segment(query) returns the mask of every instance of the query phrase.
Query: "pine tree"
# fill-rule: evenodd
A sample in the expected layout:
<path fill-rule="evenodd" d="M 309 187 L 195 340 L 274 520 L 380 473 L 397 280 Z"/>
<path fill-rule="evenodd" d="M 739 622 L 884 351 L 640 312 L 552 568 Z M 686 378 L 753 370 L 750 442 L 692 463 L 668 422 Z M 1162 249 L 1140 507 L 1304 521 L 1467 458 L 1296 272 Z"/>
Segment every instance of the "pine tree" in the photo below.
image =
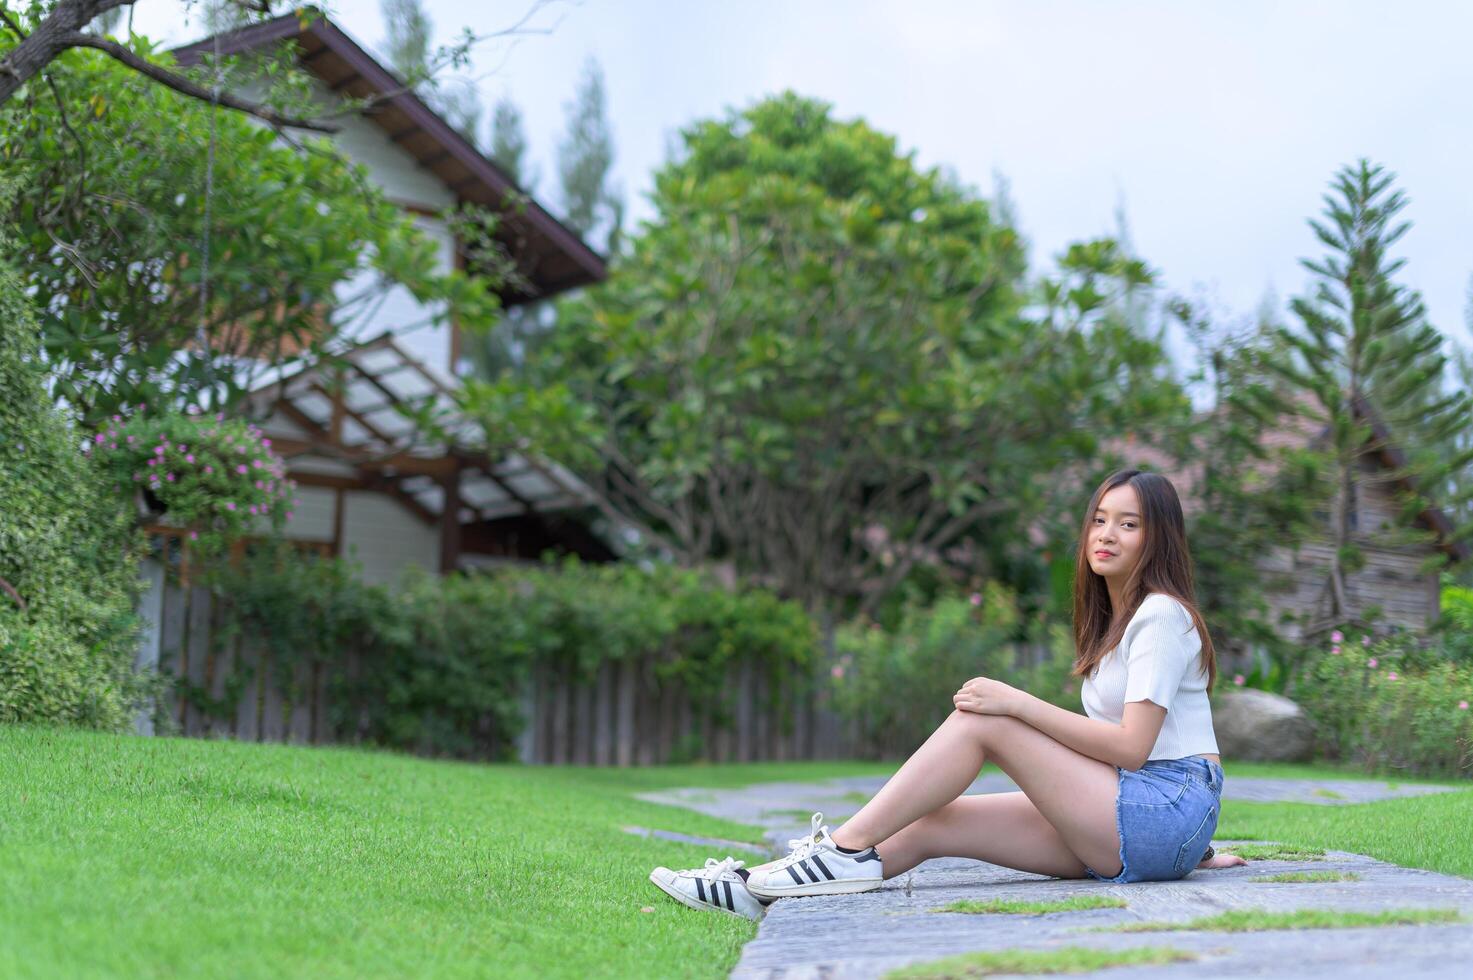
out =
<path fill-rule="evenodd" d="M 381 0 L 381 10 L 388 34 L 387 54 L 391 67 L 462 135 L 473 144 L 479 145 L 478 132 L 483 111 L 479 95 L 472 85 L 462 82 L 453 89 L 439 85 L 433 75 L 430 44 L 433 31 L 433 23 L 423 6 L 422 0 Z"/>
<path fill-rule="evenodd" d="M 603 73 L 598 61 L 590 56 L 586 63 L 574 99 L 565 105 L 567 132 L 559 146 L 558 167 L 563 199 L 564 220 L 568 226 L 586 238 L 592 238 L 596 232 L 603 232 L 606 251 L 617 249 L 623 214 L 622 200 L 609 183 L 614 156 L 613 141 L 607 113 Z"/>
<path fill-rule="evenodd" d="M 1274 362 L 1273 367 L 1295 389 L 1309 396 L 1308 417 L 1329 427 L 1325 450 L 1333 483 L 1326 489 L 1333 547 L 1327 585 L 1330 600 L 1326 618 L 1308 625 L 1311 634 L 1329 625 L 1364 621 L 1346 586 L 1347 576 L 1365 566 L 1361 544 L 1389 547 L 1431 543 L 1435 532 L 1413 528 L 1413 521 L 1448 484 L 1449 475 L 1467 470 L 1473 451 L 1437 458 L 1416 448 L 1451 440 L 1468 425 L 1470 402 L 1466 392 L 1442 393 L 1439 380 L 1443 363 L 1440 334 L 1427 321 L 1420 296 L 1393 281 L 1406 260 L 1390 258 L 1389 248 L 1410 229 L 1410 222 L 1393 223 L 1407 202 L 1401 191 L 1390 189 L 1395 176 L 1363 159 L 1338 171 L 1320 219 L 1309 223 L 1330 252 L 1321 259 L 1301 262 L 1317 277 L 1311 295 L 1290 302 L 1304 329 L 1279 328 L 1280 338 L 1294 356 Z M 1355 527 L 1356 504 L 1365 486 L 1386 485 L 1400 506 L 1397 526 L 1386 528 Z M 1372 420 L 1384 426 L 1407 454 L 1407 464 L 1386 469 L 1362 466 L 1362 460 L 1383 447 Z M 1454 530 L 1457 540 L 1473 532 L 1473 525 Z M 1439 553 L 1426 564 L 1434 567 L 1445 563 Z M 1403 479 L 1413 490 L 1398 489 Z"/>
<path fill-rule="evenodd" d="M 528 147 L 521 110 L 510 97 L 504 97 L 495 104 L 491 122 L 491 146 L 490 155 L 524 192 L 531 193 L 538 176 L 529 168 L 526 158 Z"/>
<path fill-rule="evenodd" d="M 412 88 L 425 81 L 428 72 L 429 50 L 432 23 L 420 0 L 381 0 L 381 11 L 388 34 L 387 43 L 387 56 L 391 66 Z"/>

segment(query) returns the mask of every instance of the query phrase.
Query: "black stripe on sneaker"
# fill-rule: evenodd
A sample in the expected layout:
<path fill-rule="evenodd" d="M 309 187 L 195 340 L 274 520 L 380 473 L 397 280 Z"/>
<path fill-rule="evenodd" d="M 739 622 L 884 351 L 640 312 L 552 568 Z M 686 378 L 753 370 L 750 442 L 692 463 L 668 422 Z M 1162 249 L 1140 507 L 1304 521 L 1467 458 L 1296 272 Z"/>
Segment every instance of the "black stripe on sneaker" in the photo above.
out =
<path fill-rule="evenodd" d="M 796 884 L 802 885 L 804 882 L 801 876 L 797 872 L 793 866 L 789 865 L 786 869 Z"/>
<path fill-rule="evenodd" d="M 700 900 L 704 902 L 707 901 L 706 894 L 702 878 L 694 878 Z"/>
<path fill-rule="evenodd" d="M 745 882 L 749 879 L 750 873 L 749 871 L 743 868 L 733 868 L 734 872 L 742 878 L 743 882 Z"/>
<path fill-rule="evenodd" d="M 812 882 L 816 883 L 820 880 L 818 876 L 807 864 L 807 859 L 799 862 L 799 865 Z"/>
<path fill-rule="evenodd" d="M 864 855 L 853 858 L 856 862 L 879 861 L 881 860 L 876 849 L 872 846 Z"/>
<path fill-rule="evenodd" d="M 828 880 L 834 880 L 834 876 L 822 861 L 819 856 L 815 854 L 810 859 L 817 868 L 826 876 Z"/>
<path fill-rule="evenodd" d="M 734 902 L 732 894 L 730 881 L 721 881 L 725 891 L 725 899 L 728 910 L 734 911 Z"/>

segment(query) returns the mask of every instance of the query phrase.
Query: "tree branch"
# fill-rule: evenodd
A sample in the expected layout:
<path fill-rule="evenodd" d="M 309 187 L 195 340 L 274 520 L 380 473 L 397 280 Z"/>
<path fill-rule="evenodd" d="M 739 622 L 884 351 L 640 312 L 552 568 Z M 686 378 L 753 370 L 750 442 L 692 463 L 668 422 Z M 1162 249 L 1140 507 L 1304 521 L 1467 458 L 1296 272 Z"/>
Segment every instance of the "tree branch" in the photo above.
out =
<path fill-rule="evenodd" d="M 214 103 L 257 117 L 277 128 L 291 127 L 325 133 L 336 133 L 341 127 L 319 121 L 286 116 L 262 104 L 243 99 L 223 91 L 215 93 L 197 84 L 188 78 L 148 61 L 119 42 L 78 31 L 63 35 L 60 39 L 64 47 L 87 47 L 101 51 L 128 67 L 177 92 L 202 101 Z"/>

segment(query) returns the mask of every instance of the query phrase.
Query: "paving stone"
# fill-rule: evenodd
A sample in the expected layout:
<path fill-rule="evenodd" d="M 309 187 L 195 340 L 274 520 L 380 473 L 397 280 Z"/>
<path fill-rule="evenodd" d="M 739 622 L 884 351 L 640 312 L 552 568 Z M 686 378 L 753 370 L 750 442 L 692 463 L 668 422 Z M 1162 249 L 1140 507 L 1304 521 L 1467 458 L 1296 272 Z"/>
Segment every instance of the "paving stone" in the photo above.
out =
<path fill-rule="evenodd" d="M 626 826 L 621 828 L 624 832 L 638 836 L 649 837 L 708 847 L 718 850 L 755 854 L 764 854 L 764 849 L 761 845 L 718 838 L 686 834 L 678 832 L 634 826 Z"/>
<path fill-rule="evenodd" d="M 1355 854 L 1331 851 L 1323 861 L 1253 861 L 1246 867 L 1194 872 L 1182 881 L 1110 885 L 1088 880 L 1051 879 L 968 859 L 937 858 L 867 894 L 780 900 L 772 905 L 732 975 L 737 980 L 795 980 L 811 978 L 876 978 L 897 967 L 973 951 L 1080 945 L 1101 948 L 1169 946 L 1198 954 L 1195 962 L 1149 967 L 1112 968 L 1098 974 L 1122 980 L 1135 977 L 1337 977 L 1434 978 L 1467 976 L 1473 957 L 1473 924 L 1261 932 L 1242 934 L 1200 932 L 1106 933 L 1087 931 L 1097 926 L 1144 921 L 1183 921 L 1239 907 L 1281 911 L 1309 908 L 1373 911 L 1395 908 L 1456 908 L 1473 921 L 1473 880 L 1398 867 Z M 884 777 L 855 777 L 815 783 L 773 783 L 728 790 L 677 790 L 645 794 L 643 798 L 763 827 L 776 852 L 808 828 L 808 813 L 820 809 L 831 826 L 837 826 L 884 783 Z M 1235 779 L 1229 771 L 1224 788 L 1225 798 L 1338 805 L 1453 790 L 1461 787 L 1346 780 Z M 1008 898 L 1046 901 L 1077 895 L 1120 897 L 1127 907 L 1032 916 L 946 913 L 934 910 L 958 899 Z M 1251 878 L 1299 870 L 1354 872 L 1359 880 L 1321 883 L 1263 883 Z M 1012 792 L 1016 786 L 1002 774 L 990 773 L 976 780 L 968 793 Z"/>
<path fill-rule="evenodd" d="M 1255 861 L 1246 867 L 1196 872 L 1179 881 L 1111 885 L 1090 881 L 1050 879 L 964 859 L 938 859 L 921 864 L 907 889 L 904 875 L 864 895 L 781 900 L 773 904 L 731 976 L 736 980 L 790 980 L 795 977 L 877 978 L 898 967 L 973 951 L 1011 949 L 1049 949 L 1074 945 L 1104 948 L 1167 946 L 1200 954 L 1195 963 L 1101 971 L 1111 977 L 1314 976 L 1463 977 L 1473 954 L 1473 924 L 1233 933 L 1192 932 L 1098 933 L 1094 927 L 1141 921 L 1183 921 L 1240 907 L 1285 911 L 1303 908 L 1373 911 L 1391 908 L 1456 908 L 1473 920 L 1473 881 L 1390 865 L 1357 855 L 1331 851 L 1323 862 Z M 1035 915 L 961 914 L 932 911 L 957 899 L 1058 899 L 1079 895 L 1119 897 L 1127 907 Z M 1252 877 L 1308 868 L 1358 873 L 1361 880 L 1330 883 L 1258 883 Z"/>

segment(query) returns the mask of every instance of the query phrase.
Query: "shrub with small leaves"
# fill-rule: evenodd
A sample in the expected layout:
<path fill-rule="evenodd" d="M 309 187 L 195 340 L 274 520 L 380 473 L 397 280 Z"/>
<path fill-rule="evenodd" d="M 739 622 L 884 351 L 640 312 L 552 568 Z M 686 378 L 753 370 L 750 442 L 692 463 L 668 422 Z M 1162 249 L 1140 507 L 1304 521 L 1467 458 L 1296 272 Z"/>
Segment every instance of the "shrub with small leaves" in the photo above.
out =
<path fill-rule="evenodd" d="M 906 754 L 922 743 L 953 709 L 952 696 L 967 680 L 979 676 L 994 677 L 1076 711 L 1080 709 L 1079 680 L 1071 675 L 1073 640 L 1057 630 L 1048 635 L 1050 655 L 1043 662 L 1020 666 L 1016 663 L 1020 617 L 1015 596 L 1002 583 L 992 582 L 975 594 L 942 597 L 929 604 L 916 603 L 905 606 L 893 631 L 865 619 L 843 626 L 836 635 L 837 660 L 829 669 L 836 710 L 856 723 L 870 751 L 885 756 Z"/>
<path fill-rule="evenodd" d="M 69 414 L 54 407 L 46 389 L 46 362 L 39 356 L 40 334 L 25 296 L 3 257 L 10 244 L 0 233 L 0 445 L 0 722 L 50 722 L 124 731 L 147 692 L 148 679 L 132 670 L 139 622 L 132 609 L 139 590 L 137 561 L 142 542 L 125 509 L 80 451 L 82 436 Z M 6 187 L 0 181 L 0 211 L 6 206 Z"/>

